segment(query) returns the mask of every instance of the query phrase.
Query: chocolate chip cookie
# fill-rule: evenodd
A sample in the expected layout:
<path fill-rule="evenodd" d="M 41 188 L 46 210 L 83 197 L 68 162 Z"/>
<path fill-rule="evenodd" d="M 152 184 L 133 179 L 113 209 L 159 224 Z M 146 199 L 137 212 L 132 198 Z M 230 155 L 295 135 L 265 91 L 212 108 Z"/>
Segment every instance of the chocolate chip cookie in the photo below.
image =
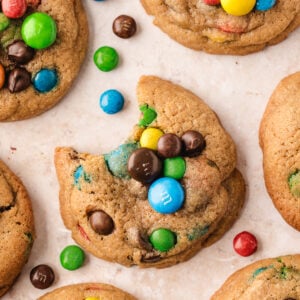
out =
<path fill-rule="evenodd" d="M 296 0 L 258 1 L 246 0 L 241 3 L 240 1 L 196 0 L 140 0 L 147 13 L 154 16 L 154 24 L 159 27 L 172 38 L 187 47 L 197 50 L 202 50 L 209 53 L 220 54 L 224 54 L 243 55 L 261 50 L 267 46 L 275 44 L 280 42 L 286 38 L 288 34 L 298 27 L 300 23 L 300 2 Z M 246 6 L 246 1 L 254 3 L 250 7 L 251 11 L 246 10 L 243 14 L 243 8 L 238 5 Z M 265 7 L 261 7 L 260 2 L 271 2 L 275 6 Z"/>
<path fill-rule="evenodd" d="M 29 118 L 38 115 L 54 106 L 66 93 L 75 79 L 86 54 L 88 39 L 88 25 L 84 9 L 80 0 L 67 0 L 62 2 L 57 0 L 48 1 L 42 0 L 28 1 L 2 1 L 2 8 L 0 7 L 0 121 L 12 121 Z"/>
<path fill-rule="evenodd" d="M 137 265 L 144 267 L 167 267 L 188 259 L 194 255 L 202 248 L 211 244 L 220 238 L 231 226 L 237 217 L 244 201 L 245 189 L 243 178 L 236 168 L 236 150 L 233 142 L 220 123 L 217 116 L 205 103 L 192 93 L 177 85 L 153 76 L 143 76 L 138 83 L 137 96 L 142 116 L 127 141 L 116 149 L 104 155 L 95 155 L 79 153 L 71 148 L 56 148 L 55 162 L 60 188 L 60 206 L 62 217 L 67 228 L 71 229 L 73 238 L 84 248 L 100 258 L 117 262 L 126 266 Z"/>
<path fill-rule="evenodd" d="M 82 284 L 76 284 L 63 287 L 57 289 L 53 291 L 46 294 L 37 300 L 59 300 L 63 299 L 82 300 L 94 300 L 98 299 L 105 300 L 135 300 L 136 298 L 129 294 L 113 286 L 107 284 L 99 283 L 86 283 Z"/>
<path fill-rule="evenodd" d="M 229 300 L 238 299 L 242 300 L 255 299 L 294 300 L 300 299 L 300 290 L 299 286 L 300 280 L 300 255 L 290 255 L 281 257 L 261 260 L 251 264 L 237 271 L 229 277 L 219 290 L 211 297 L 211 300 Z"/>
<path fill-rule="evenodd" d="M 2 296 L 10 287 L 14 282 L 28 259 L 35 235 L 34 230 L 33 216 L 30 201 L 26 191 L 20 180 L 14 175 L 2 161 L 0 161 L 0 244 L 0 296 Z"/>
<path fill-rule="evenodd" d="M 281 81 L 273 93 L 267 106 L 260 125 L 260 143 L 263 153 L 263 163 L 265 183 L 269 194 L 272 199 L 274 204 L 286 222 L 298 230 L 300 230 L 300 155 L 299 148 L 300 144 L 299 140 L 300 128 L 300 111 L 299 107 L 300 91 L 300 72 L 289 76 Z"/>

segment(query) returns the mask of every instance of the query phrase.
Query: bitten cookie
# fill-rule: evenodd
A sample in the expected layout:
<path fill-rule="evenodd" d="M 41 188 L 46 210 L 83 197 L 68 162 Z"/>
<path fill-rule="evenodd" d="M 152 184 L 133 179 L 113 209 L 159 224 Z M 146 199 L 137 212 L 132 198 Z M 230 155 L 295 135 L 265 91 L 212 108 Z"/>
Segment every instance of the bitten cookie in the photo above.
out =
<path fill-rule="evenodd" d="M 99 299 L 104 300 L 135 300 L 136 298 L 125 292 L 113 286 L 107 284 L 97 283 L 86 283 L 80 284 L 71 285 L 59 288 L 53 291 L 46 294 L 37 300 L 59 300 L 63 299 L 82 300 L 95 300 Z"/>
<path fill-rule="evenodd" d="M 154 76 L 143 76 L 138 83 L 137 96 L 142 115 L 128 140 L 110 153 L 103 155 L 80 154 L 71 148 L 56 148 L 55 162 L 60 188 L 60 209 L 65 224 L 72 232 L 73 238 L 88 251 L 101 258 L 128 266 L 137 265 L 144 267 L 166 267 L 186 260 L 194 255 L 203 247 L 209 245 L 219 239 L 231 226 L 237 217 L 244 201 L 245 189 L 243 178 L 236 168 L 236 152 L 234 143 L 221 125 L 216 115 L 205 103 L 192 93 L 177 85 Z"/>
<path fill-rule="evenodd" d="M 300 98 L 300 71 L 286 78 L 281 81 L 272 95 L 267 106 L 261 122 L 259 135 L 260 143 L 263 153 L 263 163 L 265 183 L 269 194 L 272 199 L 274 204 L 286 222 L 298 230 L 300 230 L 300 150 L 299 152 L 300 143 L 299 139 L 300 133 L 300 110 L 299 106 Z"/>
<path fill-rule="evenodd" d="M 243 55 L 261 50 L 267 46 L 275 44 L 280 42 L 286 38 L 288 34 L 300 25 L 300 2 L 297 0 L 278 0 L 276 1 L 250 0 L 239 1 L 233 0 L 146 0 L 140 0 L 147 13 L 154 16 L 154 24 L 159 27 L 172 38 L 187 47 L 197 50 L 201 50 L 215 54 L 224 54 Z"/>
<path fill-rule="evenodd" d="M 35 235 L 33 217 L 30 200 L 24 187 L 21 182 L 8 168 L 4 163 L 0 161 L 0 262 L 0 296 L 2 296 L 10 287 L 12 285 L 24 266 L 28 259 Z"/>
<path fill-rule="evenodd" d="M 2 1 L 2 9 L 0 5 L 0 121 L 12 121 L 29 118 L 38 115 L 54 106 L 67 92 L 78 73 L 86 53 L 88 42 L 88 26 L 85 12 L 80 0 L 68 0 L 64 1 L 54 0 L 49 1 L 45 0 L 21 0 L 19 1 Z"/>
<path fill-rule="evenodd" d="M 239 300 L 262 299 L 285 300 L 296 300 L 300 298 L 300 255 L 292 255 L 281 257 L 261 260 L 251 264 L 237 271 L 229 277 L 219 290 L 211 297 L 211 300 Z"/>

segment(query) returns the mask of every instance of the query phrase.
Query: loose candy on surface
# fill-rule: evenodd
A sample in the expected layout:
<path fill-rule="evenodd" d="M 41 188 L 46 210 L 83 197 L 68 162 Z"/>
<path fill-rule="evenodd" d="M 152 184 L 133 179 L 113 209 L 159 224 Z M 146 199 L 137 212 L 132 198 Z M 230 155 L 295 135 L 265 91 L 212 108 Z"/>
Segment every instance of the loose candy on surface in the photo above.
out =
<path fill-rule="evenodd" d="M 151 233 L 150 237 L 150 241 L 154 249 L 155 249 L 161 252 L 165 252 L 168 251 L 174 247 L 176 243 L 176 235 L 175 233 L 168 229 L 162 228 L 158 229 L 157 229 Z"/>
<path fill-rule="evenodd" d="M 163 177 L 154 181 L 151 185 L 148 192 L 148 197 L 149 203 L 152 208 L 159 213 L 164 214 L 169 214 L 174 213 L 180 209 L 183 206 L 185 194 L 183 188 L 179 182 L 172 178 Z"/>
<path fill-rule="evenodd" d="M 7 48 L 7 50 L 8 58 L 12 61 L 19 64 L 25 64 L 32 60 L 35 54 L 35 53 L 34 49 L 26 45 L 23 41 L 17 40 L 9 45 Z"/>
<path fill-rule="evenodd" d="M 114 20 L 112 28 L 114 33 L 119 37 L 125 39 L 132 37 L 135 34 L 136 30 L 136 24 L 135 20 L 131 17 L 127 15 L 120 15 Z"/>
<path fill-rule="evenodd" d="M 83 265 L 85 257 L 83 250 L 79 247 L 75 245 L 71 245 L 64 248 L 60 255 L 60 260 L 62 267 L 70 271 L 75 270 L 79 268 Z"/>
<path fill-rule="evenodd" d="M 163 131 L 157 128 L 152 128 L 148 127 L 150 128 L 145 129 L 142 134 L 140 140 L 141 147 L 143 147 L 148 148 L 153 150 L 157 150 L 158 141 L 160 137 L 164 134 Z"/>
<path fill-rule="evenodd" d="M 107 46 L 103 46 L 96 50 L 93 57 L 95 65 L 102 71 L 105 72 L 113 71 L 112 70 L 117 67 L 119 60 L 119 56 L 117 52 L 114 48 Z"/>
<path fill-rule="evenodd" d="M 183 178 L 184 174 L 185 174 L 186 166 L 185 160 L 181 157 L 180 156 L 178 157 L 174 157 L 165 159 L 163 165 L 163 176 L 168 177 L 170 177 L 178 180 L 182 178 Z"/>
<path fill-rule="evenodd" d="M 242 16 L 247 14 L 251 12 L 255 6 L 256 2 L 256 0 L 242 0 L 244 1 L 238 0 L 222 0 L 220 1 L 223 8 L 227 13 L 236 16 Z"/>
<path fill-rule="evenodd" d="M 36 73 L 36 74 L 33 79 L 33 84 L 35 89 L 41 93 L 46 93 L 50 91 L 55 88 L 58 82 L 58 78 L 56 70 L 48 69 L 43 69 Z"/>
<path fill-rule="evenodd" d="M 256 252 L 257 248 L 257 240 L 255 236 L 251 233 L 246 231 L 243 231 L 236 235 L 233 241 L 233 245 L 234 249 L 239 255 L 244 256 L 249 256 Z"/>
<path fill-rule="evenodd" d="M 22 37 L 25 43 L 32 48 L 37 49 L 44 49 L 50 46 L 55 42 L 57 33 L 57 29 L 56 24 L 52 17 L 45 13 L 39 12 L 35 12 L 25 18 L 22 25 L 21 31 Z"/>
<path fill-rule="evenodd" d="M 114 229 L 114 223 L 111 217 L 105 212 L 101 210 L 97 210 L 90 213 L 89 214 L 89 222 L 92 228 L 97 234 L 102 235 L 108 235 L 112 233 Z"/>
<path fill-rule="evenodd" d="M 25 0 L 2 0 L 2 10 L 3 12 L 8 18 L 15 19 L 21 18 L 25 13 L 27 8 L 27 1 Z M 0 3 L 1 5 L 1 1 Z"/>
<path fill-rule="evenodd" d="M 114 114 L 122 110 L 122 109 L 124 105 L 124 98 L 122 94 L 118 91 L 113 89 L 110 89 L 101 94 L 100 99 L 100 106 L 103 111 L 108 114 Z"/>
<path fill-rule="evenodd" d="M 139 148 L 132 153 L 129 158 L 128 163 L 128 171 L 131 177 L 136 180 L 143 183 L 150 183 L 161 175 L 162 167 L 162 163 L 155 153 L 155 152 L 150 149 L 144 148 Z"/>
<path fill-rule="evenodd" d="M 51 286 L 53 283 L 55 279 L 55 275 L 51 267 L 47 265 L 43 264 L 42 264 L 33 268 L 30 273 L 30 280 L 33 286 L 39 289 L 45 289 Z"/>

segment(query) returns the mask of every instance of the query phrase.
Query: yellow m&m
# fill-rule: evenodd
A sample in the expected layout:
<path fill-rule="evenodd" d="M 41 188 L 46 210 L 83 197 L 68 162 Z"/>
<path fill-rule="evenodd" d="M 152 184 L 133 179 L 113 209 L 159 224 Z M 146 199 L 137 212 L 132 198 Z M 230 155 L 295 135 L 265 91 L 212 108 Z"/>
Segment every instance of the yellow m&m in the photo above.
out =
<path fill-rule="evenodd" d="M 254 7 L 256 3 L 256 0 L 221 0 L 221 4 L 224 10 L 229 14 L 236 16 L 242 16 L 247 14 L 251 12 Z"/>
<path fill-rule="evenodd" d="M 143 132 L 140 139 L 140 143 L 141 147 L 143 147 L 148 148 L 153 150 L 157 150 L 157 146 L 159 138 L 164 134 L 160 129 L 154 128 L 148 128 L 143 131 Z"/>
<path fill-rule="evenodd" d="M 85 300 L 102 300 L 100 298 L 96 297 L 86 297 Z"/>

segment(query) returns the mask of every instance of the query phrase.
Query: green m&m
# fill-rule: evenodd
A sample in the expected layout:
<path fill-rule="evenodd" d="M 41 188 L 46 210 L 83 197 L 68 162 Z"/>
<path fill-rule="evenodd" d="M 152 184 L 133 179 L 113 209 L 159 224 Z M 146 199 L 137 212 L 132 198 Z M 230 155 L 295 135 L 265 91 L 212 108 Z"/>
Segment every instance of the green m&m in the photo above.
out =
<path fill-rule="evenodd" d="M 179 157 L 168 158 L 164 160 L 163 167 L 163 176 L 168 177 L 169 177 L 179 180 L 177 179 L 181 179 L 184 176 L 186 168 L 186 164 L 184 159 L 182 157 L 178 156 Z"/>
<path fill-rule="evenodd" d="M 96 50 L 94 54 L 94 62 L 95 64 L 98 68 L 99 69 L 104 72 L 108 72 L 114 69 L 118 64 L 119 60 L 119 56 L 117 52 L 114 48 L 107 46 L 103 46 Z"/>
<path fill-rule="evenodd" d="M 79 247 L 75 245 L 71 245 L 64 248 L 60 255 L 60 260 L 62 267 L 68 270 L 75 270 L 81 267 L 83 264 L 85 257 L 83 250 Z"/>
<path fill-rule="evenodd" d="M 170 230 L 163 228 L 158 229 L 154 230 L 150 236 L 150 241 L 154 249 L 155 249 L 161 252 L 165 252 L 168 251 L 175 246 L 176 242 L 176 234 Z"/>
<path fill-rule="evenodd" d="M 22 25 L 21 32 L 22 37 L 25 43 L 29 46 L 35 49 L 44 49 L 50 46 L 55 42 L 57 33 L 57 29 L 56 24 L 52 17 L 45 13 L 40 12 L 36 12 L 26 17 Z"/>

